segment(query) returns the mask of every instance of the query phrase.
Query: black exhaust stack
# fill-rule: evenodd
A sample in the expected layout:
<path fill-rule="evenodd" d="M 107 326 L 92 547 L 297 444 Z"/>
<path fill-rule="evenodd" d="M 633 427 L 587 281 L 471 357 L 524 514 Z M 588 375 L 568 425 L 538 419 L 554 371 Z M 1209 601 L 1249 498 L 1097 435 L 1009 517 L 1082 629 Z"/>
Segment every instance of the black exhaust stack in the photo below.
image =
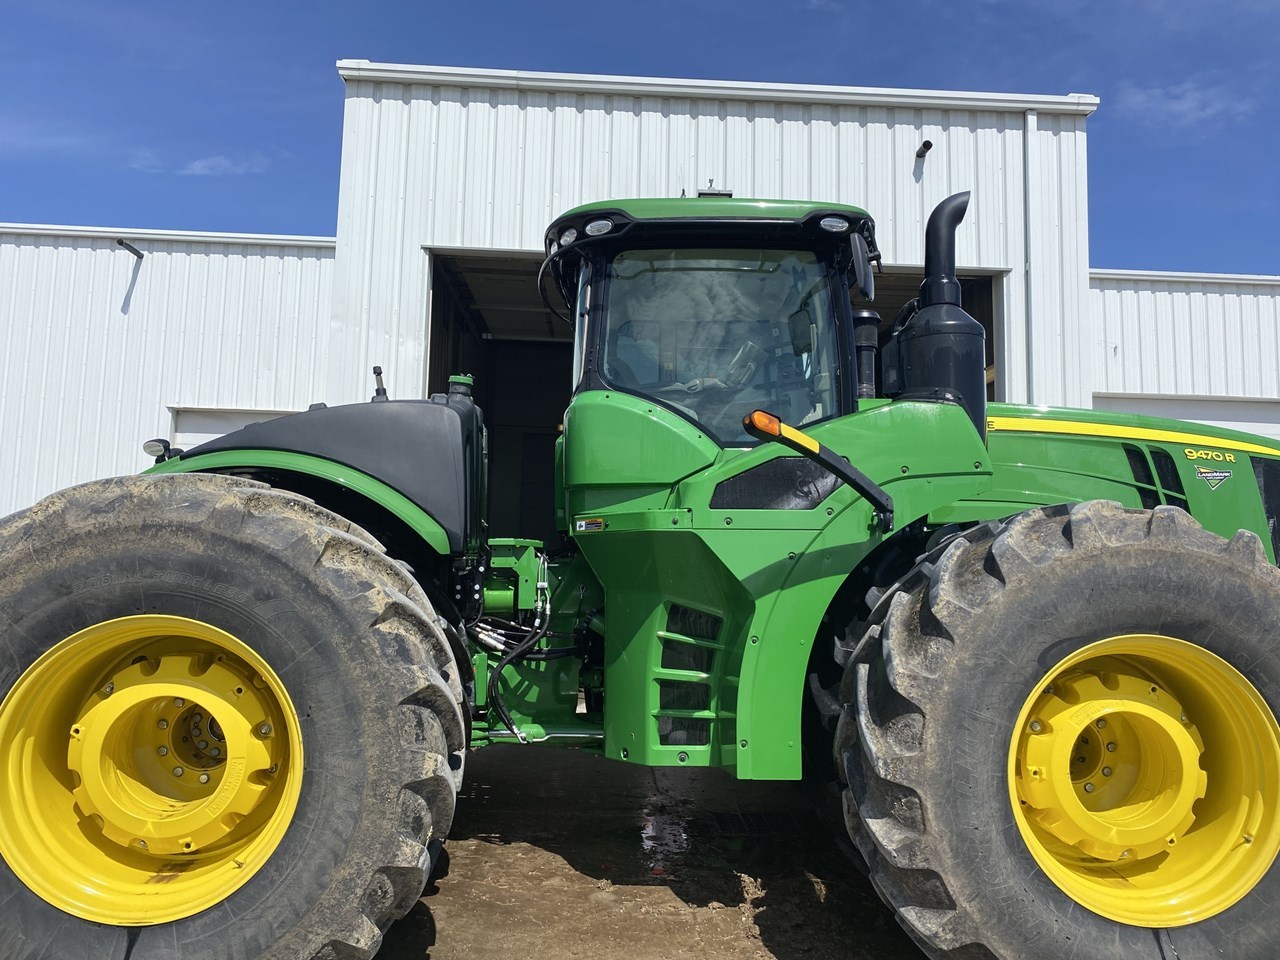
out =
<path fill-rule="evenodd" d="M 852 311 L 857 379 L 857 397 L 870 399 L 876 396 L 876 371 L 879 342 L 879 328 L 880 318 L 877 311 L 869 309 L 856 309 Z"/>
<path fill-rule="evenodd" d="M 985 329 L 962 309 L 960 285 L 955 275 L 955 232 L 966 211 L 970 196 L 968 191 L 944 199 L 931 214 L 926 227 L 925 276 L 920 288 L 917 310 L 896 334 L 901 398 L 949 400 L 963 406 L 985 443 L 986 425 Z"/>

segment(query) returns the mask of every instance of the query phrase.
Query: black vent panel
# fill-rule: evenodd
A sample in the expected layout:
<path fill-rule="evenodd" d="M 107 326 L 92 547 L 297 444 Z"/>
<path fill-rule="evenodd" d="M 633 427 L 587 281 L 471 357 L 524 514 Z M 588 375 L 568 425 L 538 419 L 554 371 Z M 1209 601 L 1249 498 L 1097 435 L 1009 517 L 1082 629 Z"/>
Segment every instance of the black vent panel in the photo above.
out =
<path fill-rule="evenodd" d="M 701 673 L 710 673 L 714 664 L 715 651 L 710 648 L 693 644 L 668 637 L 663 637 L 661 665 L 664 669 L 691 671 Z"/>
<path fill-rule="evenodd" d="M 706 684 L 669 680 L 659 680 L 660 710 L 680 710 L 699 711 L 708 710 L 710 706 L 710 686 Z"/>
<path fill-rule="evenodd" d="M 1143 509 L 1151 509 L 1158 505 L 1160 501 L 1158 493 L 1155 488 L 1155 478 L 1145 455 L 1141 449 L 1131 445 L 1125 444 L 1123 448 L 1126 454 L 1131 472 L 1137 485 Z"/>
<path fill-rule="evenodd" d="M 714 509 L 770 509 L 787 510 L 810 509 L 817 506 L 831 494 L 841 481 L 818 463 L 802 457 L 784 457 L 768 461 L 723 481 L 715 487 L 709 506 Z"/>
<path fill-rule="evenodd" d="M 677 604 L 671 604 L 668 614 L 667 631 L 698 639 L 713 641 L 717 639 L 723 622 L 720 617 Z"/>
<path fill-rule="evenodd" d="M 660 717 L 658 721 L 659 742 L 663 745 L 688 746 L 705 746 L 710 744 L 711 721 L 707 719 Z"/>
<path fill-rule="evenodd" d="M 1165 450 L 1153 447 L 1150 451 L 1160 485 L 1165 495 L 1166 502 L 1189 512 L 1189 508 L 1182 482 L 1175 463 L 1172 456 Z"/>
<path fill-rule="evenodd" d="M 1261 497 L 1267 522 L 1273 556 L 1280 559 L 1280 527 L 1277 522 L 1280 517 L 1280 461 L 1253 457 L 1251 461 Z"/>

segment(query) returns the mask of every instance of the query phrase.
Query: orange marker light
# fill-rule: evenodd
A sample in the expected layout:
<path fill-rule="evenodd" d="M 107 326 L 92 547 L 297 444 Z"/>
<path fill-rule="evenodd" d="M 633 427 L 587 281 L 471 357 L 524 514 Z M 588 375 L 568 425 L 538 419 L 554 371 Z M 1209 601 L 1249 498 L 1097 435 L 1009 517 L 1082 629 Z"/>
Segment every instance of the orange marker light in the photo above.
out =
<path fill-rule="evenodd" d="M 755 410 L 745 418 L 744 426 L 775 437 L 779 436 L 781 432 L 781 424 L 779 418 L 762 410 Z"/>

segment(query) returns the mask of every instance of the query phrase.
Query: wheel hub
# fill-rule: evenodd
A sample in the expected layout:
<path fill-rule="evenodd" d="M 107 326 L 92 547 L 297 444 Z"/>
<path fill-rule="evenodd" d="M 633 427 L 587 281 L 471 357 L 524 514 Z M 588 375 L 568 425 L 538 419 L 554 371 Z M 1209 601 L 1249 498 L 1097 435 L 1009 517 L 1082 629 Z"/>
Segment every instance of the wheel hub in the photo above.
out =
<path fill-rule="evenodd" d="M 271 709 L 261 679 L 229 665 L 225 656 L 213 659 L 177 654 L 133 663 L 113 673 L 83 706 L 70 732 L 66 766 L 76 777 L 75 798 L 80 808 L 111 842 L 162 856 L 190 853 L 218 845 L 255 809 L 279 765 L 279 746 L 258 730 L 270 727 Z"/>
<path fill-rule="evenodd" d="M 1199 764 L 1204 742 L 1177 698 L 1157 685 L 1123 673 L 1125 664 L 1097 661 L 1088 673 L 1071 673 L 1057 677 L 1034 703 L 1024 736 L 1020 737 L 1019 760 L 1023 773 L 1018 792 L 1029 816 L 1061 841 L 1094 858 L 1111 861 L 1152 856 L 1177 843 L 1195 822 L 1194 803 L 1204 796 L 1208 777 Z"/>
<path fill-rule="evenodd" d="M 176 616 L 148 615 L 109 620 L 80 631 L 50 649 L 21 675 L 0 706 L 0 855 L 31 890 L 62 911 L 87 920 L 119 926 L 156 924 L 192 916 L 226 899 L 264 866 L 282 840 L 296 810 L 302 787 L 303 751 L 300 720 L 280 679 L 251 647 L 211 624 Z"/>
<path fill-rule="evenodd" d="M 1225 910 L 1246 895 L 1268 871 L 1280 850 L 1280 724 L 1254 685 L 1229 663 L 1195 643 L 1159 635 L 1122 635 L 1087 644 L 1054 666 L 1025 700 L 1015 724 L 1009 752 L 1009 793 L 1018 830 L 1037 864 L 1058 887 L 1085 908 L 1119 922 L 1148 927 L 1172 927 L 1197 922 Z"/>

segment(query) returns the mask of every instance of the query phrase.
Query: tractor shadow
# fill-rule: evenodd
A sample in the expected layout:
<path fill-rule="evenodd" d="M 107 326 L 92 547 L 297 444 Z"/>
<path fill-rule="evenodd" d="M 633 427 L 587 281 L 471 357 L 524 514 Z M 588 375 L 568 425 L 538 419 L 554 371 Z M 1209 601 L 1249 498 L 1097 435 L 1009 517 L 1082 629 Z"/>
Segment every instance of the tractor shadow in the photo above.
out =
<path fill-rule="evenodd" d="M 412 913 L 389 930 L 379 960 L 446 960 L 512 956 L 517 941 L 529 956 L 643 959 L 694 956 L 711 960 L 770 957 L 780 960 L 920 960 L 921 956 L 837 843 L 800 784 L 739 782 L 720 771 L 701 769 L 651 769 L 623 764 L 569 748 L 497 746 L 469 755 L 466 782 L 450 841 L 451 863 L 436 875 Z"/>

